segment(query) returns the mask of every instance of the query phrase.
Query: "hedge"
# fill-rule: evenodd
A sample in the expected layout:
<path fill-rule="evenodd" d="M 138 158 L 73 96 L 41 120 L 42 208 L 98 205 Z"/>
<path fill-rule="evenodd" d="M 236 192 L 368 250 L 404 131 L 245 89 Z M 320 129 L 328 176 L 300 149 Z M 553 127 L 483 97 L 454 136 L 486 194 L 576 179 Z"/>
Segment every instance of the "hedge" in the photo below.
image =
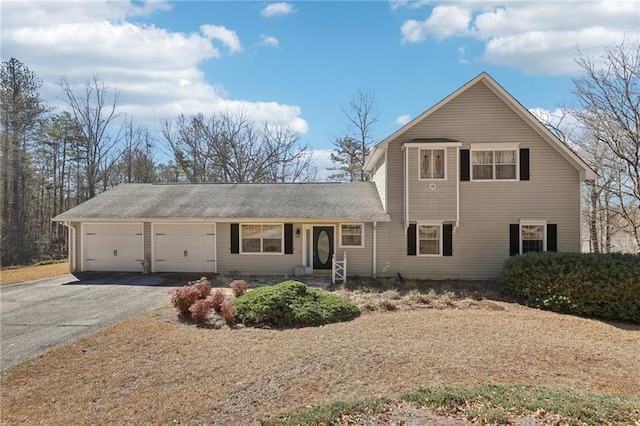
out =
<path fill-rule="evenodd" d="M 530 253 L 510 258 L 506 262 L 500 275 L 499 284 L 502 291 L 526 305 L 557 312 L 636 322 L 640 322 L 640 255 L 620 254 L 604 254 L 556 253 Z"/>
<path fill-rule="evenodd" d="M 311 288 L 297 281 L 286 281 L 274 286 L 268 286 L 257 288 L 237 298 L 232 303 L 237 307 L 236 319 L 246 325 L 267 325 L 279 327 L 292 326 L 296 327 L 305 326 L 314 326 L 350 320 L 359 315 L 359 309 L 349 301 L 336 295 L 315 288 Z"/>

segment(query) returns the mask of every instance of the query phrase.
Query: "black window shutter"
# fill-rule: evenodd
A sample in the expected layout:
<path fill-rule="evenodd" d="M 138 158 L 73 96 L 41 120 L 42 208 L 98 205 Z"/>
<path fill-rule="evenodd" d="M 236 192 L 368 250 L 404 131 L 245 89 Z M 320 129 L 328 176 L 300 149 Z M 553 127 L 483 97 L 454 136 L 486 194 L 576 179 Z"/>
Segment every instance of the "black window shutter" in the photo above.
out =
<path fill-rule="evenodd" d="M 407 254 L 410 256 L 416 256 L 416 224 L 410 224 L 408 228 L 407 235 Z"/>
<path fill-rule="evenodd" d="M 510 224 L 510 256 L 518 255 L 520 252 L 520 229 L 519 224 Z"/>
<path fill-rule="evenodd" d="M 520 149 L 519 158 L 520 156 L 520 180 L 530 180 L 530 160 L 529 162 L 530 153 L 528 148 Z"/>
<path fill-rule="evenodd" d="M 284 244 L 285 254 L 293 254 L 293 224 L 287 223 L 289 224 L 284 224 L 284 232 L 285 242 Z"/>
<path fill-rule="evenodd" d="M 556 252 L 557 250 L 557 224 L 547 224 L 547 251 L 552 252 Z"/>
<path fill-rule="evenodd" d="M 470 181 L 470 149 L 460 149 L 460 181 Z"/>
<path fill-rule="evenodd" d="M 443 256 L 453 256 L 453 240 L 452 242 L 453 234 L 453 224 L 443 224 Z"/>
<path fill-rule="evenodd" d="M 232 254 L 236 254 L 239 253 L 239 224 L 237 223 L 231 223 L 231 249 L 230 249 Z"/>

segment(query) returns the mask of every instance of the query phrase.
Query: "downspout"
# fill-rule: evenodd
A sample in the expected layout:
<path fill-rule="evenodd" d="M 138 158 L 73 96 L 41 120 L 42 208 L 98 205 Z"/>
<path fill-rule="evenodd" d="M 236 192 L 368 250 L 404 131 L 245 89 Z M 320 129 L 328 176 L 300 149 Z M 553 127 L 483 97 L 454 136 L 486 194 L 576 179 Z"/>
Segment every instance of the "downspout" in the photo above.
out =
<path fill-rule="evenodd" d="M 404 216 L 404 230 L 405 236 L 408 230 L 409 218 L 409 189 L 408 185 L 409 177 L 408 167 L 409 155 L 409 151 L 408 147 L 404 147 L 405 151 L 405 165 L 404 163 L 405 168 L 404 185 L 405 189 Z"/>
<path fill-rule="evenodd" d="M 456 189 L 457 202 L 456 209 L 456 223 L 454 231 L 459 227 L 460 217 L 460 169 L 459 171 L 460 165 L 460 146 L 456 146 L 456 165 L 457 163 Z"/>
<path fill-rule="evenodd" d="M 373 260 L 372 265 L 373 263 L 372 270 L 372 278 L 376 278 L 377 269 L 376 271 L 377 254 L 377 222 L 373 222 L 373 243 L 372 241 L 373 249 L 373 255 L 372 253 Z"/>

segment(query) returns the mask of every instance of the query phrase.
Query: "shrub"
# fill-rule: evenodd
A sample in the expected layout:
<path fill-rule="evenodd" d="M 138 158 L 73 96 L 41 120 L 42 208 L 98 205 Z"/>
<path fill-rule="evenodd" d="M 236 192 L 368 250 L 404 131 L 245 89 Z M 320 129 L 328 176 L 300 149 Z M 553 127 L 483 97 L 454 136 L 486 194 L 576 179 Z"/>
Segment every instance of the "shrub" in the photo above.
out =
<path fill-rule="evenodd" d="M 211 306 L 216 312 L 220 312 L 221 308 L 221 306 L 225 300 L 225 294 L 220 290 L 215 291 L 210 297 L 210 302 Z"/>
<path fill-rule="evenodd" d="M 525 305 L 565 313 L 599 317 L 608 319 L 640 322 L 640 255 L 607 254 L 549 253 L 530 253 L 508 259 L 501 273 L 499 286 L 502 291 L 512 296 Z"/>
<path fill-rule="evenodd" d="M 236 306 L 231 303 L 224 301 L 220 307 L 220 311 L 223 318 L 227 324 L 231 327 L 236 323 L 236 314 L 237 310 Z"/>
<path fill-rule="evenodd" d="M 188 310 L 191 314 L 192 319 L 199 324 L 201 324 L 205 322 L 211 313 L 211 304 L 210 299 L 197 299 L 191 306 Z"/>
<path fill-rule="evenodd" d="M 174 307 L 179 311 L 181 315 L 189 315 L 189 309 L 199 298 L 199 294 L 198 289 L 191 285 L 187 285 L 173 290 L 168 293 L 171 295 L 171 302 Z"/>
<path fill-rule="evenodd" d="M 302 283 L 295 281 L 286 281 L 274 286 L 267 286 L 255 289 L 234 300 L 233 303 L 237 308 L 236 318 L 246 325 L 269 325 L 278 327 L 287 326 L 314 326 L 353 319 L 360 313 L 358 308 L 351 302 L 339 296 L 314 288 L 307 287 Z"/>
<path fill-rule="evenodd" d="M 234 280 L 229 285 L 233 291 L 235 296 L 237 297 L 241 296 L 247 292 L 248 287 L 246 281 L 242 280 Z"/>
<path fill-rule="evenodd" d="M 198 293 L 200 299 L 204 299 L 208 297 L 211 291 L 211 283 L 206 277 L 202 277 L 198 280 L 187 283 L 194 287 Z"/>

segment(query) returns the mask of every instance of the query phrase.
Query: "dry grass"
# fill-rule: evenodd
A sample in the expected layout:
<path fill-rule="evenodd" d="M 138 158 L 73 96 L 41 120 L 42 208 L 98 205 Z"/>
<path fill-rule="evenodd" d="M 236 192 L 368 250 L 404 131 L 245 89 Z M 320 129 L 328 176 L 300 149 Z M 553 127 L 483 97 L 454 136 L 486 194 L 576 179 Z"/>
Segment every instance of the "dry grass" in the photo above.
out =
<path fill-rule="evenodd" d="M 12 269 L 3 269 L 0 273 L 0 285 L 12 284 L 57 276 L 69 273 L 69 262 L 62 262 L 44 265 L 23 267 Z"/>
<path fill-rule="evenodd" d="M 360 399 L 365 396 L 394 398 L 423 386 L 472 386 L 487 383 L 525 383 L 579 390 L 631 395 L 640 394 L 639 370 L 640 327 L 620 325 L 540 311 L 502 302 L 490 302 L 504 310 L 487 307 L 403 310 L 383 313 L 367 313 L 352 321 L 320 327 L 288 330 L 244 329 L 207 329 L 179 323 L 173 310 L 138 316 L 69 345 L 52 350 L 33 362 L 3 376 L 1 405 L 4 424 L 44 423 L 51 424 L 115 424 L 123 422 L 142 424 L 259 424 L 261 420 L 273 420 L 307 410 L 309 406 Z"/>

